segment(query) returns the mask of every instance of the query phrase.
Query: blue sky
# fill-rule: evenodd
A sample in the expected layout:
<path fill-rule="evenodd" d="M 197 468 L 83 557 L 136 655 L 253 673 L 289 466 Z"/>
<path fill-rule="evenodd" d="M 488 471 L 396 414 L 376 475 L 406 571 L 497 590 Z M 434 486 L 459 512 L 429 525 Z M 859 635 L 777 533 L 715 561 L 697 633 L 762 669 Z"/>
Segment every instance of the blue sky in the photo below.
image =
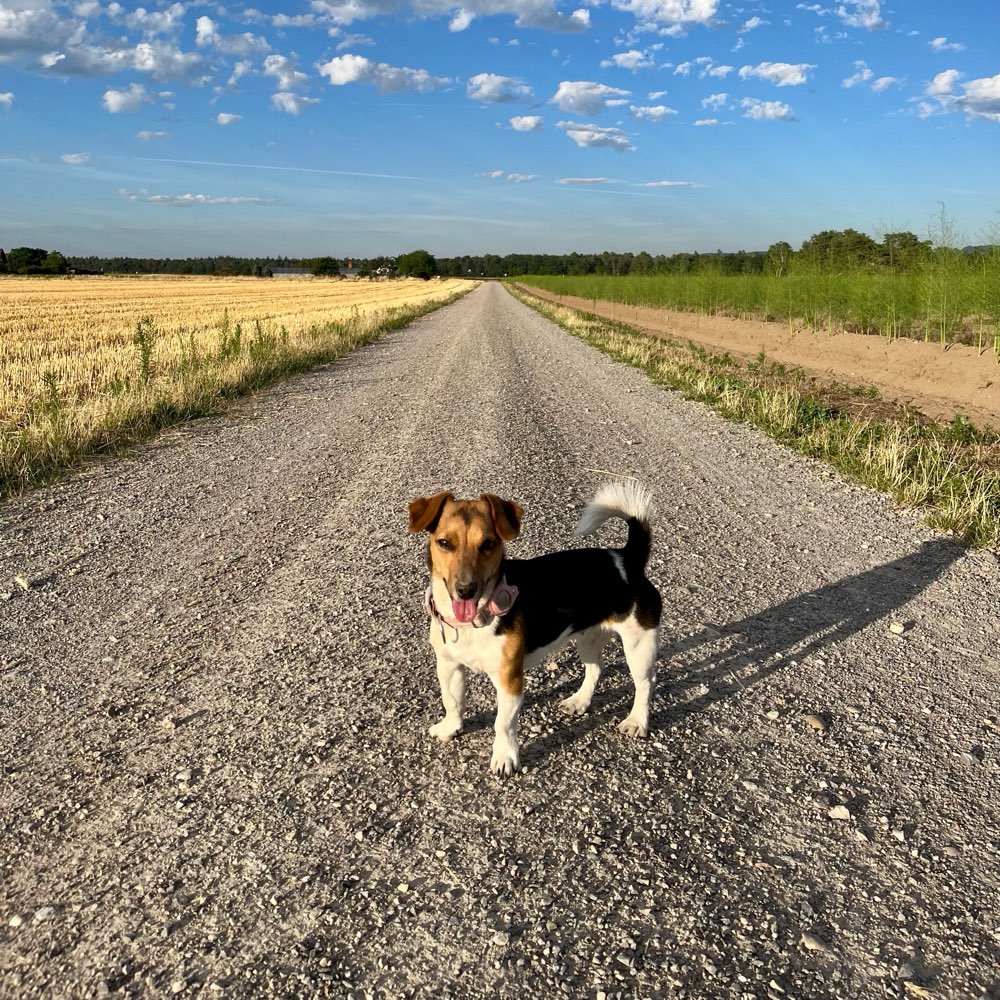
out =
<path fill-rule="evenodd" d="M 815 231 L 852 227 L 872 234 L 905 229 L 926 237 L 943 209 L 962 242 L 977 243 L 1000 230 L 1000 20 L 996 0 L 835 0 L 831 4 L 741 0 L 297 0 L 249 5 L 222 3 L 0 0 L 0 246 L 35 246 L 75 255 L 368 256 L 424 248 L 439 256 L 492 252 L 753 250 L 784 239 L 796 247 Z"/>

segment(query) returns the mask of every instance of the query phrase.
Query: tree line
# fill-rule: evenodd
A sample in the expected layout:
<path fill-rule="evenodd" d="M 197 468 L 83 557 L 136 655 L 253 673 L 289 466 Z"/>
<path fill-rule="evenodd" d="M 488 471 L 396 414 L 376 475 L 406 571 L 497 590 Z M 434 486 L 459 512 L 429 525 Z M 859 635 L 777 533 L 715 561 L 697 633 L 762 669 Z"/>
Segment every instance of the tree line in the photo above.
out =
<path fill-rule="evenodd" d="M 278 269 L 296 268 L 324 277 L 346 273 L 361 277 L 391 276 L 497 278 L 527 275 L 642 275 L 698 273 L 708 271 L 730 275 L 748 274 L 835 273 L 879 269 L 900 273 L 916 271 L 944 255 L 974 258 L 995 249 L 991 247 L 952 248 L 906 231 L 885 233 L 879 241 L 854 229 L 821 231 L 805 240 L 797 250 L 784 240 L 774 243 L 767 250 L 705 253 L 694 252 L 653 255 L 645 251 L 553 254 L 488 254 L 435 258 L 425 249 L 393 256 L 335 258 L 330 256 L 312 258 L 219 256 L 192 258 L 159 258 L 64 256 L 61 252 L 23 247 L 0 253 L 0 273 L 25 274 L 165 274 L 272 277 Z"/>

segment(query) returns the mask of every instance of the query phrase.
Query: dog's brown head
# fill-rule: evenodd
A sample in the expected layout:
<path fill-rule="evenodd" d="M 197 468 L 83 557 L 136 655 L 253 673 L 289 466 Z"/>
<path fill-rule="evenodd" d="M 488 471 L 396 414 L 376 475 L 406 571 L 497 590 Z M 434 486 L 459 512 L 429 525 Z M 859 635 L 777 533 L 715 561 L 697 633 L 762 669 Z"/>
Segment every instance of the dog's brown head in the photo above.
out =
<path fill-rule="evenodd" d="M 471 622 L 476 616 L 479 600 L 484 596 L 487 584 L 496 580 L 504 554 L 504 542 L 512 540 L 519 535 L 522 509 L 519 505 L 490 494 L 483 494 L 479 500 L 456 500 L 451 492 L 441 492 L 429 497 L 414 499 L 409 506 L 409 532 L 430 532 L 428 558 L 431 574 L 444 582 L 451 600 L 454 617 L 461 622 Z"/>

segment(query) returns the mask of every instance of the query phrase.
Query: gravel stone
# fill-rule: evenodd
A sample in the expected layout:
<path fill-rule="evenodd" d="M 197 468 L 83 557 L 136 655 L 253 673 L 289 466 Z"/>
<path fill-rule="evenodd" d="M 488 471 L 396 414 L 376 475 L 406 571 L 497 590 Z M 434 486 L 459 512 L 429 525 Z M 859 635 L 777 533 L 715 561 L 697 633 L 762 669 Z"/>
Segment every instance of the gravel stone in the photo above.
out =
<path fill-rule="evenodd" d="M 928 960 L 917 978 L 934 997 L 980 997 L 996 983 L 1000 775 L 994 750 L 997 695 L 996 555 L 967 551 L 877 495 L 601 355 L 490 284 L 339 362 L 239 401 L 225 416 L 196 421 L 0 508 L 0 944 L 0 998 L 193 994 L 511 1000 L 521 996 L 860 999 L 902 989 L 892 977 L 918 941 Z M 466 732 L 445 746 L 426 735 L 441 709 L 423 602 L 426 542 L 405 531 L 408 500 L 439 490 L 507 495 L 525 507 L 523 533 L 510 550 L 525 557 L 580 543 L 571 528 L 607 471 L 641 477 L 657 501 L 649 574 L 664 595 L 660 666 L 649 741 L 630 741 L 617 731 L 631 692 L 620 647 L 613 645 L 590 713 L 570 720 L 556 708 L 583 676 L 572 649 L 529 674 L 521 729 L 524 772 L 502 783 L 488 773 L 495 697 L 483 677 L 469 679 Z M 824 816 L 837 804 L 874 819 L 870 844 Z M 838 723 L 820 740 L 801 720 L 819 707 Z M 623 526 L 609 524 L 596 543 L 621 545 Z M 983 759 L 971 767 L 959 753 L 982 745 Z M 890 622 L 915 622 L 900 642 Z"/>

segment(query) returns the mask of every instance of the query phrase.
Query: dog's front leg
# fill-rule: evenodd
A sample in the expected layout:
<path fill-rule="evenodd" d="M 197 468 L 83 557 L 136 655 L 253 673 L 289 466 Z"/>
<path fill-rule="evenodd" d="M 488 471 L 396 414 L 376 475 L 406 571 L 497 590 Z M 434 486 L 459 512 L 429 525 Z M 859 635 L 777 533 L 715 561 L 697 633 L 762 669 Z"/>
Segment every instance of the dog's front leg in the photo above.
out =
<path fill-rule="evenodd" d="M 523 665 L 519 657 L 516 662 L 506 662 L 500 672 L 499 676 L 490 674 L 497 691 L 497 714 L 495 724 L 495 736 L 490 770 L 499 776 L 506 776 L 514 773 L 520 768 L 518 740 L 517 732 L 520 712 L 523 701 Z"/>
<path fill-rule="evenodd" d="M 443 719 L 429 728 L 429 734 L 445 742 L 449 741 L 462 732 L 465 701 L 465 666 L 437 653 L 437 671 L 445 714 Z"/>

